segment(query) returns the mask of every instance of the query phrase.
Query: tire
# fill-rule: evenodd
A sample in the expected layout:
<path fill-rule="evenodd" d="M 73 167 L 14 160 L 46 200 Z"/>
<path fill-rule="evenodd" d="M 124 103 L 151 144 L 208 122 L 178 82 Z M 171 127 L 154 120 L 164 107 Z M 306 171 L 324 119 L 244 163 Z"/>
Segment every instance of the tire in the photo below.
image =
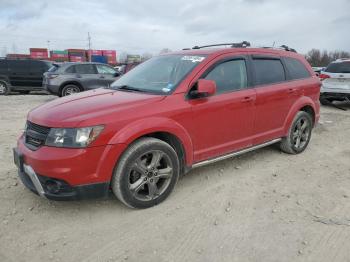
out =
<path fill-rule="evenodd" d="M 70 95 L 76 93 L 78 93 L 82 91 L 79 86 L 73 84 L 69 84 L 67 85 L 62 88 L 60 96 L 62 97 L 65 96 Z"/>
<path fill-rule="evenodd" d="M 313 121 L 311 115 L 308 113 L 303 111 L 299 111 L 296 115 L 289 130 L 287 137 L 283 138 L 280 144 L 280 149 L 284 152 L 290 154 L 298 154 L 304 151 L 308 145 L 311 138 L 311 134 L 313 125 Z"/>
<path fill-rule="evenodd" d="M 112 191 L 120 201 L 131 208 L 148 208 L 158 204 L 167 198 L 174 188 L 178 180 L 180 172 L 180 166 L 178 157 L 175 151 L 170 145 L 159 139 L 146 137 L 136 141 L 127 148 L 116 165 L 111 183 Z"/>
<path fill-rule="evenodd" d="M 18 92 L 21 94 L 28 94 L 31 92 L 26 90 L 22 90 Z"/>
<path fill-rule="evenodd" d="M 330 105 L 331 104 L 333 100 L 328 99 L 323 97 L 320 97 L 320 103 L 323 105 Z"/>
<path fill-rule="evenodd" d="M 5 96 L 9 94 L 11 91 L 8 83 L 4 81 L 0 81 L 0 95 L 5 95 Z"/>

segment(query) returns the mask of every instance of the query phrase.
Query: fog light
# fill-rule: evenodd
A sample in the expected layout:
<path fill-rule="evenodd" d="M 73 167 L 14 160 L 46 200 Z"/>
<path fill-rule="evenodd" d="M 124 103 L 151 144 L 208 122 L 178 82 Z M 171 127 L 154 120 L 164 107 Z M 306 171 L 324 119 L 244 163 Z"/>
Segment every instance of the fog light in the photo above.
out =
<path fill-rule="evenodd" d="M 46 189 L 51 193 L 56 194 L 59 192 L 61 186 L 59 182 L 53 180 L 49 180 L 45 182 Z"/>

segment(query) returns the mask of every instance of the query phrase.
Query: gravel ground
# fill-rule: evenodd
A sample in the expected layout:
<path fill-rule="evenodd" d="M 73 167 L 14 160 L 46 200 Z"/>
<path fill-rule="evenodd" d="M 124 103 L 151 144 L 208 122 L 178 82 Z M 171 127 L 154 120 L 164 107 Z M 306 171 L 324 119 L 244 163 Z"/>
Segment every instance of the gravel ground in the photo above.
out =
<path fill-rule="evenodd" d="M 350 261 L 350 105 L 342 105 L 349 110 L 344 111 L 331 107 L 322 107 L 321 122 L 314 131 L 309 147 L 303 154 L 294 156 L 281 153 L 275 146 L 269 147 L 192 171 L 182 178 L 169 198 L 160 205 L 146 210 L 132 210 L 119 203 L 116 199 L 68 202 L 53 202 L 40 198 L 27 190 L 18 179 L 12 157 L 12 149 L 24 125 L 27 112 L 32 108 L 55 98 L 50 95 L 13 95 L 0 98 L 0 261 L 144 261 Z"/>

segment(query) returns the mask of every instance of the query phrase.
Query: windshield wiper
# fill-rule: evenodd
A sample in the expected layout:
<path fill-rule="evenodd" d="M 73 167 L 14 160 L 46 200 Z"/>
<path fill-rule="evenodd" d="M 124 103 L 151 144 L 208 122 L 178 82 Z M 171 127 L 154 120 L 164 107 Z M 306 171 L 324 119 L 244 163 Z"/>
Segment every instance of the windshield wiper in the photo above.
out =
<path fill-rule="evenodd" d="M 131 86 L 126 85 L 122 85 L 120 86 L 115 86 L 115 89 L 118 90 L 134 91 L 137 92 L 143 92 L 145 91 Z"/>

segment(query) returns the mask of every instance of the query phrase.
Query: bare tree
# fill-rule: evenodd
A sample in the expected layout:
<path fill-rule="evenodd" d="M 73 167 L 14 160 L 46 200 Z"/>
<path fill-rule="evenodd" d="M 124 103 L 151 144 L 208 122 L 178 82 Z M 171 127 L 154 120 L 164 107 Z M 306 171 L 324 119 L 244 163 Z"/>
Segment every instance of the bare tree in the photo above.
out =
<path fill-rule="evenodd" d="M 163 54 L 171 52 L 172 51 L 168 48 L 163 48 L 160 52 L 160 54 Z"/>
<path fill-rule="evenodd" d="M 313 49 L 309 51 L 308 51 L 306 55 L 306 58 L 311 65 L 317 67 L 322 67 L 326 66 L 333 61 L 334 61 L 340 58 L 350 58 L 350 53 L 346 51 L 331 51 L 323 50 L 322 52 L 318 49 Z"/>

